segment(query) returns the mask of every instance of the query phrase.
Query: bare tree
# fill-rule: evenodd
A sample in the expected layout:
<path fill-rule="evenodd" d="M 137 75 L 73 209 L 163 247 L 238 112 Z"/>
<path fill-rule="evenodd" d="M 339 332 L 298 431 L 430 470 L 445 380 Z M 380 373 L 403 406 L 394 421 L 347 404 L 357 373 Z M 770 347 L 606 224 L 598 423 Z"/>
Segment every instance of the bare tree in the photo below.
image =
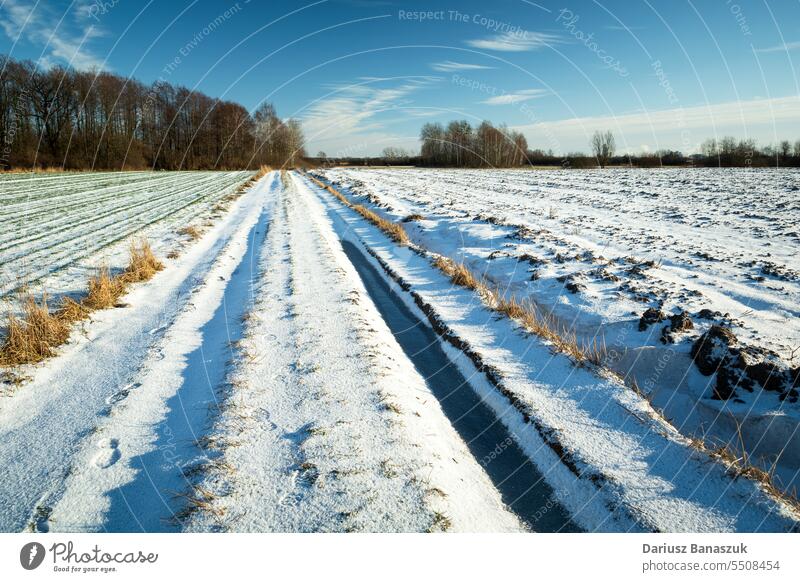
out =
<path fill-rule="evenodd" d="M 122 168 L 189 169 L 229 169 L 294 163 L 304 155 L 302 131 L 297 121 L 281 121 L 271 104 L 265 104 L 251 115 L 242 105 L 210 97 L 202 93 L 161 81 L 147 86 L 135 80 L 98 70 L 80 71 L 63 67 L 44 69 L 29 61 L 22 62 L 0 55 L 0 167 L 60 166 L 66 168 L 118 169 Z"/>
<path fill-rule="evenodd" d="M 399 147 L 385 147 L 382 153 L 383 157 L 390 160 L 395 160 L 408 158 L 410 157 L 410 153 L 404 149 Z"/>
<path fill-rule="evenodd" d="M 615 149 L 615 140 L 611 131 L 602 132 L 597 130 L 593 135 L 591 143 L 593 152 L 601 168 L 605 167 L 608 163 L 609 159 L 614 155 Z"/>

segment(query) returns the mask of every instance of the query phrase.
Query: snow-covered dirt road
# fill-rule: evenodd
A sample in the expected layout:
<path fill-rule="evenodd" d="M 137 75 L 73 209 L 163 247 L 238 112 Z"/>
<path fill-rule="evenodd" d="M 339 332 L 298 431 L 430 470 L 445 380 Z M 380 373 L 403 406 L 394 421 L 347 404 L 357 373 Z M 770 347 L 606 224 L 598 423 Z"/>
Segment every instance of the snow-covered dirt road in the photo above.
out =
<path fill-rule="evenodd" d="M 331 531 L 786 531 L 796 527 L 797 515 L 749 480 L 731 478 L 718 462 L 694 450 L 664 423 L 648 416 L 648 404 L 621 385 L 578 367 L 485 309 L 476 294 L 453 286 L 424 256 L 390 241 L 383 233 L 301 174 L 271 172 L 249 189 L 214 226 L 163 271 L 125 296 L 126 307 L 98 312 L 53 359 L 25 371 L 32 378 L 0 403 L 0 531 Z"/>
<path fill-rule="evenodd" d="M 247 324 L 239 362 L 232 374 L 209 445 L 216 451 L 197 489 L 212 502 L 192 515 L 189 526 L 191 530 L 222 529 L 258 531 L 426 531 L 430 530 L 509 531 L 520 529 L 518 519 L 504 508 L 500 496 L 443 414 L 434 395 L 398 345 L 373 305 L 315 197 L 293 179 L 279 192 L 271 212 L 267 243 L 261 255 L 257 301 Z"/>

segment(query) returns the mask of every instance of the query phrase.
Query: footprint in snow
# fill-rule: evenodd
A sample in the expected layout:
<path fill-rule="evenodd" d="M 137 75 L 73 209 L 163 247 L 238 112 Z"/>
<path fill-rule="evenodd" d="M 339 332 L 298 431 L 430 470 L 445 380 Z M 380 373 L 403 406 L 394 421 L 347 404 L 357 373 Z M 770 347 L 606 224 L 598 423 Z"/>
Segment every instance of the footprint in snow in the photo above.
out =
<path fill-rule="evenodd" d="M 134 383 L 126 386 L 118 391 L 107 397 L 105 401 L 107 405 L 111 406 L 123 400 L 129 396 L 131 390 L 133 390 L 139 387 L 141 383 Z"/>
<path fill-rule="evenodd" d="M 121 453 L 119 450 L 119 441 L 116 439 L 110 438 L 99 440 L 96 446 L 99 449 L 92 459 L 92 463 L 99 468 L 108 468 L 117 462 L 121 458 Z"/>

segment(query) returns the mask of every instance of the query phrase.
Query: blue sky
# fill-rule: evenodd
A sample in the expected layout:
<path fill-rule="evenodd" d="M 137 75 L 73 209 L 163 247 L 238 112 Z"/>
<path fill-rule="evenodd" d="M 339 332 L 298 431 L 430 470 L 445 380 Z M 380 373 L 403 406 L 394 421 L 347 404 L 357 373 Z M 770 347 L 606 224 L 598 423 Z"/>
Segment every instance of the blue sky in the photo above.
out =
<path fill-rule="evenodd" d="M 588 149 L 589 136 L 595 129 L 612 129 L 620 150 L 634 152 L 670 148 L 691 152 L 707 137 L 729 135 L 754 138 L 762 145 L 785 139 L 800 140 L 800 0 L 529 1 L 525 0 L 462 1 L 322 0 L 315 2 L 117 0 L 73 1 L 0 0 L 0 54 L 84 68 L 96 66 L 149 83 L 161 79 L 239 102 L 252 109 L 265 99 L 274 103 L 282 116 L 302 119 L 311 153 L 323 150 L 330 156 L 374 154 L 389 146 L 417 149 L 419 127 L 426 122 L 465 118 L 477 124 L 484 118 L 522 130 L 532 146 L 563 153 Z"/>

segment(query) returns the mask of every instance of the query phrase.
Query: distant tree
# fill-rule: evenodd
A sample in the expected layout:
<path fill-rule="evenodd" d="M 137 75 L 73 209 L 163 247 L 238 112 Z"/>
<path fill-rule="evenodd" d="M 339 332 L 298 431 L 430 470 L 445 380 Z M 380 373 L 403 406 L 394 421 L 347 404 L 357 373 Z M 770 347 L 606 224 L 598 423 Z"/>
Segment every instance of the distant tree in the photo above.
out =
<path fill-rule="evenodd" d="M 799 140 L 794 143 L 793 150 L 793 156 L 797 158 L 800 158 L 800 140 Z"/>
<path fill-rule="evenodd" d="M 389 160 L 405 159 L 410 157 L 409 152 L 402 148 L 396 147 L 385 147 L 382 153 L 383 157 Z"/>
<path fill-rule="evenodd" d="M 779 151 L 782 158 L 788 158 L 791 154 L 792 149 L 791 144 L 788 140 L 783 140 L 779 145 Z"/>
<path fill-rule="evenodd" d="M 602 132 L 600 131 L 596 131 L 593 136 L 591 142 L 593 153 L 597 161 L 601 168 L 606 166 L 610 158 L 614 155 L 615 149 L 615 140 L 611 131 Z"/>
<path fill-rule="evenodd" d="M 716 139 L 712 139 L 705 140 L 701 145 L 701 153 L 706 157 L 716 157 L 719 153 Z"/>
<path fill-rule="evenodd" d="M 325 159 L 327 159 L 327 155 L 324 151 L 320 151 L 317 153 L 317 157 L 324 160 Z"/>

